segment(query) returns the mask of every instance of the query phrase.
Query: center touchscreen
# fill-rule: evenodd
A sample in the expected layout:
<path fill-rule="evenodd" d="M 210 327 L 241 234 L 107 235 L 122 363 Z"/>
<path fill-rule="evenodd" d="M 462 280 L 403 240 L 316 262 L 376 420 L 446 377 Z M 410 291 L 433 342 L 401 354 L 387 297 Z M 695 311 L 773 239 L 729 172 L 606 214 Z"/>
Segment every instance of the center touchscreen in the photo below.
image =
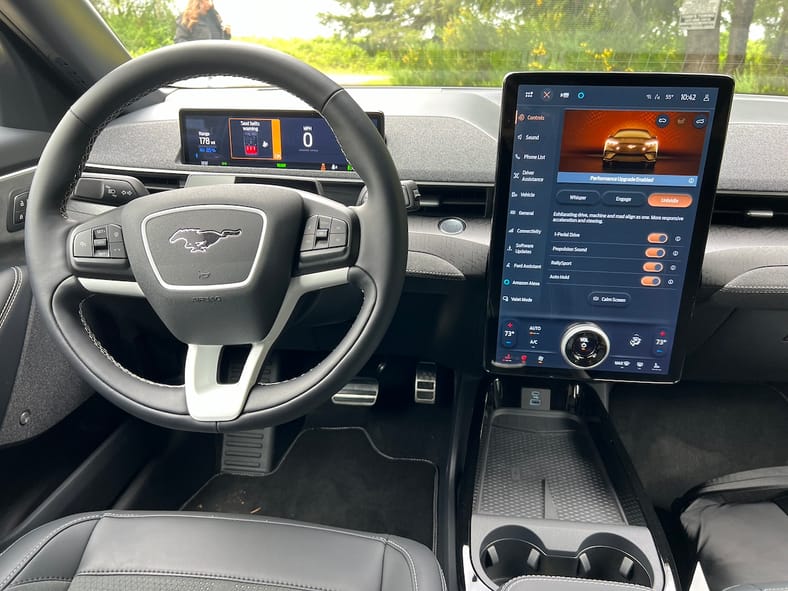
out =
<path fill-rule="evenodd" d="M 486 366 L 493 372 L 542 374 L 580 378 L 675 382 L 679 378 L 684 355 L 683 339 L 698 283 L 732 93 L 731 80 L 717 76 L 512 74 L 505 81 L 490 264 L 490 315 L 487 328 Z"/>

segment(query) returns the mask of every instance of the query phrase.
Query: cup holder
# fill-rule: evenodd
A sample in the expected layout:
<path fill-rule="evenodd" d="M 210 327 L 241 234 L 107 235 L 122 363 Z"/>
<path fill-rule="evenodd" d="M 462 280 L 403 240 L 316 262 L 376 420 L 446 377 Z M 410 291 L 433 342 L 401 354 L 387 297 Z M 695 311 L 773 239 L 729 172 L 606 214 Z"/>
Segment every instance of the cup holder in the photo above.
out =
<path fill-rule="evenodd" d="M 483 571 L 495 585 L 499 586 L 516 577 L 532 575 L 560 576 L 628 583 L 651 587 L 653 580 L 647 561 L 640 550 L 629 541 L 617 535 L 604 533 L 595 534 L 586 538 L 576 551 L 564 552 L 547 549 L 538 537 L 530 530 L 517 526 L 507 526 L 495 530 L 484 539 L 480 558 Z"/>

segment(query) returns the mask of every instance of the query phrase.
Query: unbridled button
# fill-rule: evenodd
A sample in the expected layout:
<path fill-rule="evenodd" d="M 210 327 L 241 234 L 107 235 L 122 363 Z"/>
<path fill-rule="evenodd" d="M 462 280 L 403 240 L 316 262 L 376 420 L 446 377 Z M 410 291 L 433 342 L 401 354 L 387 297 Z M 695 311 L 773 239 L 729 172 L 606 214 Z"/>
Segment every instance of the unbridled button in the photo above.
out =
<path fill-rule="evenodd" d="M 648 204 L 653 207 L 670 208 L 688 208 L 692 203 L 692 198 L 689 194 L 677 193 L 651 193 L 648 198 Z"/>
<path fill-rule="evenodd" d="M 589 294 L 588 301 L 592 306 L 601 306 L 624 307 L 628 306 L 631 300 L 630 294 L 623 292 L 606 292 L 594 291 Z"/>

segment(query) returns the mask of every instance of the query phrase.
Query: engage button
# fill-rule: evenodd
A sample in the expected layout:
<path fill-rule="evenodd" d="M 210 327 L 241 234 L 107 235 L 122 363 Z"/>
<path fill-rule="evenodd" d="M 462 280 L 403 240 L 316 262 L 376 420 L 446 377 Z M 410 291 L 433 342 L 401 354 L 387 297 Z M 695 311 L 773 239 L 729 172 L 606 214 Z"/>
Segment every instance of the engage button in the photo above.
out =
<path fill-rule="evenodd" d="M 670 208 L 688 208 L 692 203 L 692 197 L 688 194 L 658 193 L 653 193 L 649 195 L 648 200 L 649 205 L 653 207 Z"/>
<path fill-rule="evenodd" d="M 588 296 L 588 301 L 591 305 L 598 306 L 625 307 L 629 305 L 631 298 L 629 294 L 624 292 L 607 292 L 593 291 Z"/>
<path fill-rule="evenodd" d="M 606 205 L 635 207 L 643 205 L 646 201 L 646 197 L 645 194 L 639 192 L 617 191 L 606 191 L 602 197 L 603 201 Z"/>
<path fill-rule="evenodd" d="M 563 204 L 589 205 L 596 204 L 600 198 L 598 191 L 588 190 L 563 190 L 558 192 L 556 197 L 556 201 Z"/>

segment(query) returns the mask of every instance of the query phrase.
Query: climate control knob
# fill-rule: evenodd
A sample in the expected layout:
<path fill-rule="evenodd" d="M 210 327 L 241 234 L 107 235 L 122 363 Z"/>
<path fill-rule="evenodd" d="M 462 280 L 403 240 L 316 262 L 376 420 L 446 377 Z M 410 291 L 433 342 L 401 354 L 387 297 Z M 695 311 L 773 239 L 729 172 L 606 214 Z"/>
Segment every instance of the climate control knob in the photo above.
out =
<path fill-rule="evenodd" d="M 590 369 L 603 363 L 609 354 L 610 344 L 608 337 L 600 327 L 591 323 L 579 323 L 570 326 L 563 335 L 561 342 L 561 352 L 564 358 L 570 365 L 582 369 Z"/>

